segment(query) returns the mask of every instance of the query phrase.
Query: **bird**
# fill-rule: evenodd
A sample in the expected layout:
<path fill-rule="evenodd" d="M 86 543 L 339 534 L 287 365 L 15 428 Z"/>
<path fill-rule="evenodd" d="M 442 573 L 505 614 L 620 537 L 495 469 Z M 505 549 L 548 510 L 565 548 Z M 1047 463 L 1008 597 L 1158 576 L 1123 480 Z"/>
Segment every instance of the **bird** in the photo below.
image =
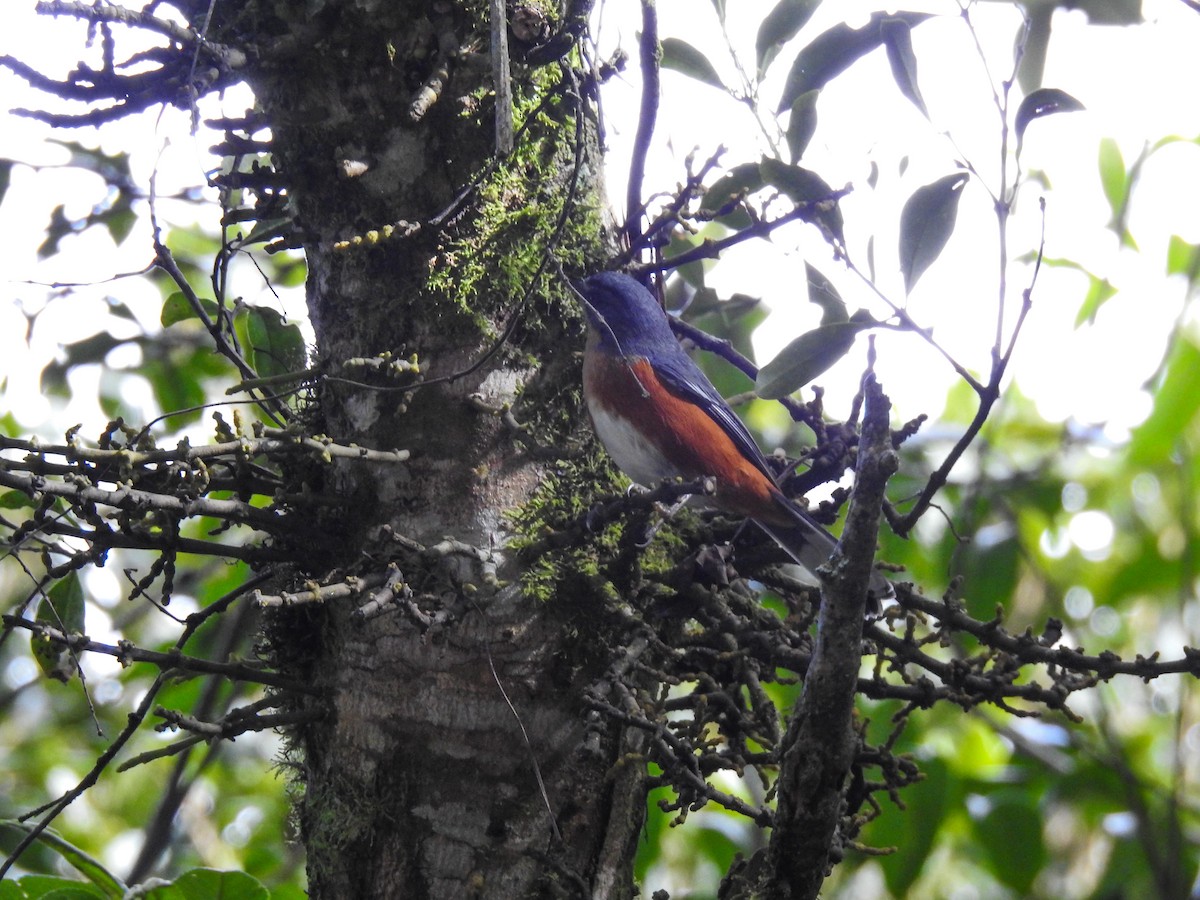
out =
<path fill-rule="evenodd" d="M 635 482 L 648 488 L 666 479 L 713 478 L 716 487 L 708 502 L 722 511 L 750 519 L 779 545 L 796 563 L 818 578 L 817 569 L 832 555 L 837 539 L 780 491 L 760 448 L 741 420 L 675 338 L 666 313 L 649 290 L 629 274 L 607 271 L 586 278 L 574 285 L 583 303 L 589 327 L 583 362 L 584 396 L 596 435 L 619 469 Z M 874 570 L 869 585 L 869 611 L 876 611 L 880 600 L 893 594 L 889 581 Z"/>

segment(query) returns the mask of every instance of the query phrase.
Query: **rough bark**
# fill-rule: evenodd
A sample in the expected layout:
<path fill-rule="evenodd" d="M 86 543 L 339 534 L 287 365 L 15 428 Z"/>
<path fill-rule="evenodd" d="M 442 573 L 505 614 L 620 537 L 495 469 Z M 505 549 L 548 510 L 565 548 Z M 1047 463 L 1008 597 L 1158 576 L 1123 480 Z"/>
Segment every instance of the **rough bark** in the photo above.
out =
<path fill-rule="evenodd" d="M 588 731 L 579 691 L 604 663 L 603 653 L 577 659 L 573 598 L 534 598 L 521 588 L 520 565 L 508 548 L 510 512 L 536 500 L 548 465 L 523 450 L 496 410 L 511 407 L 550 441 L 566 442 L 583 424 L 573 386 L 577 381 L 577 315 L 543 278 L 508 348 L 476 372 L 412 392 L 378 392 L 331 381 L 319 395 L 319 428 L 347 443 L 412 450 L 407 466 L 339 469 L 337 490 L 351 502 L 347 514 L 328 526 L 337 565 L 369 573 L 395 560 L 421 603 L 453 612 L 443 626 L 431 628 L 399 612 L 363 622 L 332 604 L 311 627 L 306 668 L 327 693 L 327 718 L 303 737 L 305 797 L 300 817 L 315 897 L 630 896 L 631 856 L 644 805 L 636 777 L 610 778 L 623 738 L 599 722 Z M 519 140 L 516 151 L 445 225 L 371 248 L 334 249 L 340 239 L 399 220 L 426 222 L 446 208 L 492 159 L 493 106 L 489 69 L 445 52 L 487 42 L 486 4 L 409 0 L 395 3 L 249 4 L 224 29 L 246 29 L 259 48 L 252 83 L 268 116 L 281 168 L 289 179 L 309 265 L 309 304 L 320 360 L 330 374 L 346 374 L 345 360 L 388 353 L 419 358 L 426 381 L 465 371 L 495 343 L 530 281 L 570 186 L 576 157 L 574 114 L 543 118 Z M 594 137 L 588 135 L 578 205 L 560 250 L 577 258 L 585 241 L 599 247 L 599 227 L 588 223 L 597 193 Z M 555 66 L 513 69 L 518 116 L 529 111 L 559 78 Z M 415 123 L 409 109 L 416 90 L 449 58 L 451 74 L 436 102 Z M 547 396 L 570 414 L 541 423 L 534 395 Z M 366 175 L 345 179 L 345 160 L 367 163 Z M 553 837 L 550 809 L 563 839 Z"/>
<path fill-rule="evenodd" d="M 878 513 L 888 478 L 896 471 L 897 462 L 889 428 L 890 403 L 872 374 L 864 383 L 865 402 L 864 423 L 855 489 L 839 551 L 834 554 L 824 583 L 814 651 L 804 682 L 804 690 L 785 736 L 778 783 L 779 802 L 768 856 L 770 873 L 764 893 L 773 900 L 810 900 L 817 897 L 826 876 L 842 854 L 836 830 L 846 812 L 845 786 L 858 748 L 852 728 L 858 668 L 846 663 L 861 658 L 865 601 L 872 562 L 870 553 L 847 553 L 847 548 L 869 548 L 875 545 L 879 524 Z"/>

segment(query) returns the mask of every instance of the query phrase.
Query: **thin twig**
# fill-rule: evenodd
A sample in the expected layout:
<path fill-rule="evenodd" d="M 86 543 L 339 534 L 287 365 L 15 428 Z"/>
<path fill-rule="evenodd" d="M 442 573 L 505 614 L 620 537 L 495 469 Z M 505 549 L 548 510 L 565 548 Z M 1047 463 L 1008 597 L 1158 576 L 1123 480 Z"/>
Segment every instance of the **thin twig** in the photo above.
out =
<path fill-rule="evenodd" d="M 640 66 L 643 82 L 637 129 L 632 150 L 627 192 L 625 232 L 628 242 L 633 245 L 640 235 L 644 208 L 642 193 L 646 162 L 656 123 L 660 98 L 659 70 L 660 58 L 657 16 L 654 0 L 641 0 L 642 18 L 642 30 L 639 47 Z"/>
<path fill-rule="evenodd" d="M 95 641 L 82 634 L 68 634 L 45 623 L 3 614 L 2 620 L 6 626 L 23 628 L 38 636 L 47 638 L 77 652 L 92 652 L 114 657 L 123 665 L 138 662 L 152 664 L 167 672 L 175 670 L 223 676 L 234 680 L 251 682 L 306 694 L 315 694 L 319 691 L 309 684 L 292 680 L 261 668 L 245 664 L 215 662 L 205 658 L 185 656 L 177 650 L 159 652 L 142 649 L 127 642 L 111 645 Z"/>
<path fill-rule="evenodd" d="M 549 817 L 551 832 L 557 842 L 561 844 L 563 840 L 541 772 L 539 764 L 527 731 L 521 718 L 506 691 L 495 667 L 489 644 L 485 642 L 483 647 L 491 674 L 502 697 L 520 730 L 523 742 L 530 759 L 541 797 Z M 475 609 L 483 616 L 482 612 L 476 604 Z"/>
<path fill-rule="evenodd" d="M 45 830 L 64 809 L 91 787 L 141 725 L 151 708 L 158 693 L 170 675 L 170 669 L 163 669 L 155 678 L 136 710 L 130 714 L 126 727 L 100 756 L 93 767 L 76 786 L 51 803 L 32 811 L 21 817 L 22 821 L 43 812 L 47 813 L 30 830 L 0 865 L 0 880 L 7 873 L 25 851 Z M 174 652 L 180 653 L 196 632 L 209 618 L 222 613 L 240 597 L 272 576 L 269 572 L 256 576 L 199 612 L 189 616 L 184 630 L 176 642 Z"/>

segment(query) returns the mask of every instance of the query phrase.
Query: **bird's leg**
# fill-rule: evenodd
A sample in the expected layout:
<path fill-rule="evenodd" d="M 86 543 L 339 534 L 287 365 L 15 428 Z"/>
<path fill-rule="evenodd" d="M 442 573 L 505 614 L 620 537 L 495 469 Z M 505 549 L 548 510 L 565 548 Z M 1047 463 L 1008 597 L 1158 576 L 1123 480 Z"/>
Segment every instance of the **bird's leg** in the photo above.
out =
<path fill-rule="evenodd" d="M 661 528 L 690 500 L 692 495 L 684 495 L 669 506 L 665 507 L 661 504 L 656 504 L 656 509 L 660 515 L 654 522 L 648 522 L 643 534 L 637 538 L 634 542 L 639 549 L 643 549 L 648 546 Z"/>

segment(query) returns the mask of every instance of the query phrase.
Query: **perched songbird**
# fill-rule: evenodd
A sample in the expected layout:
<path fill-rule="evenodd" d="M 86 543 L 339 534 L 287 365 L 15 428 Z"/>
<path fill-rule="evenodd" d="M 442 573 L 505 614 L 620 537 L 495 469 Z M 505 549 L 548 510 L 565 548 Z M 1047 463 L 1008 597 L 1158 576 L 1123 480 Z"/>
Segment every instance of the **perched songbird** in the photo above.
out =
<path fill-rule="evenodd" d="M 779 491 L 762 452 L 742 422 L 678 343 L 657 300 L 645 287 L 628 275 L 609 271 L 587 278 L 579 285 L 590 326 L 584 361 L 584 394 L 597 435 L 620 469 L 634 481 L 648 487 L 668 478 L 713 478 L 717 484 L 711 503 L 724 511 L 750 518 L 802 566 L 812 573 L 831 556 L 837 540 Z M 875 571 L 869 587 L 876 603 L 893 592 L 888 581 Z"/>

